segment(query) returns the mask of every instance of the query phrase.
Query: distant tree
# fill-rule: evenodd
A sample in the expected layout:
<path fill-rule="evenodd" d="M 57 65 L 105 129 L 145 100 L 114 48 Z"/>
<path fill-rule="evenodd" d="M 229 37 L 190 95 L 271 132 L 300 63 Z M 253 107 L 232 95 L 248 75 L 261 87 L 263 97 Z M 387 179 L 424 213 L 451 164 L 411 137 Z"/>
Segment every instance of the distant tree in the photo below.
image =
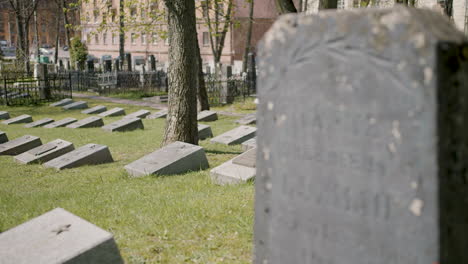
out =
<path fill-rule="evenodd" d="M 82 43 L 80 38 L 76 37 L 71 39 L 71 46 L 69 50 L 70 52 L 70 57 L 72 64 L 77 63 L 78 63 L 78 68 L 83 71 L 86 60 L 87 60 L 88 52 L 87 46 L 83 43 Z"/>
<path fill-rule="evenodd" d="M 248 1 L 249 7 L 249 12 L 248 25 L 247 29 L 246 44 L 243 59 L 243 65 L 242 72 L 247 72 L 247 66 L 248 54 L 251 50 L 251 45 L 252 29 L 253 25 L 254 5 L 254 0 L 245 0 Z"/>
<path fill-rule="evenodd" d="M 293 0 L 275 0 L 277 10 L 279 14 L 293 13 L 297 13 L 297 10 L 294 4 Z"/>

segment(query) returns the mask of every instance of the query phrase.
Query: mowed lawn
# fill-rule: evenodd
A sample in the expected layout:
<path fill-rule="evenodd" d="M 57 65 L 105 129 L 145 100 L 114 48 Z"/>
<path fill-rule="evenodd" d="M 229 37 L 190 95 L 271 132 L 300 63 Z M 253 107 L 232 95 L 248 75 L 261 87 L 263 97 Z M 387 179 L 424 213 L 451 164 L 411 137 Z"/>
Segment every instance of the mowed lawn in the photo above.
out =
<path fill-rule="evenodd" d="M 45 168 L 40 165 L 20 165 L 14 162 L 12 156 L 0 156 L 0 232 L 5 231 L 57 207 L 61 207 L 114 234 L 118 246 L 123 257 L 127 263 L 250 263 L 252 255 L 254 184 L 250 183 L 234 186 L 219 186 L 212 183 L 209 176 L 209 169 L 203 171 L 171 176 L 148 176 L 140 178 L 130 178 L 124 169 L 125 165 L 159 148 L 164 133 L 165 119 L 150 120 L 144 119 L 144 130 L 121 133 L 109 133 L 97 128 L 78 129 L 60 128 L 51 129 L 39 128 L 24 128 L 22 124 L 6 126 L 0 123 L 0 131 L 5 131 L 10 140 L 25 135 L 39 136 L 44 144 L 58 138 L 73 142 L 76 148 L 89 143 L 103 144 L 109 147 L 115 162 L 107 164 L 88 166 L 60 171 Z M 32 115 L 34 121 L 47 117 L 57 120 L 68 117 L 81 119 L 90 115 L 80 114 L 81 110 L 67 110 L 46 106 L 10 107 L 0 106 L 0 111 L 8 111 L 12 117 L 24 114 Z M 241 153 L 241 147 L 212 144 L 207 140 L 199 142 L 204 148 L 212 168 Z M 205 123 L 211 126 L 214 134 L 218 135 L 236 127 L 235 117 L 220 116 L 218 121 Z M 108 109 L 115 107 L 122 107 L 129 113 L 143 108 L 135 106 L 122 105 L 99 101 L 87 100 L 90 108 L 99 104 L 106 105 Z M 104 118 L 105 125 L 120 118 L 120 117 Z M 158 110 L 144 108 L 153 112 Z"/>

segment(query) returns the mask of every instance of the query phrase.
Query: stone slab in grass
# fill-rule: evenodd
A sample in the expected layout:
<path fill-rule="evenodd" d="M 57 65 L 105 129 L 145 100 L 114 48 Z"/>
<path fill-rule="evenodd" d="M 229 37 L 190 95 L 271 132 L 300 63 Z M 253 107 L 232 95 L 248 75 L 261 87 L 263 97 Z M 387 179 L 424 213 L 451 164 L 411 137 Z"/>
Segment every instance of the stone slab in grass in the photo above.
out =
<path fill-rule="evenodd" d="M 198 124 L 198 136 L 200 140 L 204 140 L 204 139 L 213 137 L 213 135 L 210 125 Z"/>
<path fill-rule="evenodd" d="M 163 110 L 156 112 L 145 117 L 148 119 L 149 119 L 166 118 L 168 111 L 169 110 Z"/>
<path fill-rule="evenodd" d="M 234 129 L 224 133 L 218 136 L 213 138 L 210 142 L 214 143 L 218 143 L 227 145 L 231 145 L 240 144 L 254 137 L 257 129 L 255 127 L 247 126 L 241 126 Z"/>
<path fill-rule="evenodd" d="M 143 121 L 139 118 L 124 118 L 122 119 L 102 127 L 103 130 L 111 132 L 119 132 L 130 131 L 138 129 L 144 129 Z"/>
<path fill-rule="evenodd" d="M 93 165 L 105 163 L 114 162 L 108 147 L 104 145 L 92 144 L 87 144 L 77 149 L 59 157 L 44 163 L 44 167 L 54 168 L 58 170 L 73 168 L 86 165 Z"/>
<path fill-rule="evenodd" d="M 206 110 L 198 113 L 197 118 L 198 121 L 202 121 L 206 122 L 219 120 L 218 119 L 217 113 L 213 111 Z"/>
<path fill-rule="evenodd" d="M 246 141 L 241 144 L 242 146 L 243 151 L 246 151 L 253 148 L 256 148 L 256 139 L 255 137 Z"/>
<path fill-rule="evenodd" d="M 199 146 L 177 141 L 153 152 L 125 166 L 125 168 L 130 175 L 134 177 L 139 177 L 152 174 L 163 175 L 169 175 L 201 170 L 210 167 L 203 148 Z"/>
<path fill-rule="evenodd" d="M 14 157 L 16 161 L 23 164 L 38 163 L 43 163 L 58 157 L 67 153 L 75 149 L 72 143 L 61 139 L 57 139 L 38 147 L 32 149 L 25 152 Z"/>
<path fill-rule="evenodd" d="M 70 124 L 79 121 L 75 118 L 74 118 L 68 117 L 70 118 L 65 118 L 54 122 L 46 125 L 45 124 L 44 128 L 53 128 L 64 127 Z"/>
<path fill-rule="evenodd" d="M 104 123 L 101 117 L 92 116 L 87 118 L 86 118 L 70 124 L 65 127 L 69 128 L 86 128 L 101 127 L 105 124 Z"/>
<path fill-rule="evenodd" d="M 24 125 L 25 128 L 31 128 L 44 126 L 53 122 L 54 122 L 54 119 L 48 118 L 44 118 L 37 121 Z"/>
<path fill-rule="evenodd" d="M 255 178 L 256 174 L 255 161 L 255 157 L 251 158 L 255 155 L 256 149 L 253 149 L 240 155 L 235 158 L 228 161 L 215 168 L 210 171 L 210 176 L 213 182 L 217 184 L 223 185 L 232 184 L 237 184 L 246 182 Z M 250 152 L 252 151 L 255 153 L 252 155 Z M 247 164 L 250 166 L 245 166 L 242 164 Z"/>
<path fill-rule="evenodd" d="M 10 116 L 8 112 L 4 111 L 0 111 L 0 120 L 5 120 L 10 118 Z"/>
<path fill-rule="evenodd" d="M 132 113 L 125 116 L 124 118 L 144 118 L 149 115 L 150 115 L 151 112 L 147 110 L 142 109 L 142 110 L 137 111 Z"/>
<path fill-rule="evenodd" d="M 233 159 L 233 163 L 235 164 L 253 168 L 257 167 L 256 166 L 256 152 L 257 152 L 256 148 L 253 148 L 241 154 Z"/>
<path fill-rule="evenodd" d="M 0 263 L 13 263 L 17 264 L 38 263 L 49 263 L 53 264 L 64 263 L 86 263 L 121 264 L 123 261 L 112 234 L 77 216 L 61 208 L 57 208 L 0 234 Z"/>
<path fill-rule="evenodd" d="M 118 116 L 125 115 L 125 110 L 123 108 L 115 107 L 117 108 L 113 108 L 107 111 L 103 112 L 99 114 L 98 115 L 98 116 L 105 117 Z"/>
<path fill-rule="evenodd" d="M 0 155 L 17 155 L 22 153 L 39 146 L 43 144 L 42 143 L 39 137 L 29 135 L 25 135 L 25 136 L 20 137 L 4 143 L 0 145 Z"/>
<path fill-rule="evenodd" d="M 75 102 L 72 99 L 68 98 L 66 99 L 64 99 L 54 103 L 50 104 L 50 106 L 54 107 L 58 107 L 67 105 Z"/>
<path fill-rule="evenodd" d="M 22 115 L 2 121 L 2 124 L 9 125 L 14 124 L 25 123 L 29 123 L 33 121 L 32 117 L 29 115 L 24 115 L 26 114 Z"/>
<path fill-rule="evenodd" d="M 7 142 L 8 140 L 8 138 L 5 132 L 1 131 L 0 132 L 0 144 L 3 143 Z"/>
<path fill-rule="evenodd" d="M 256 122 L 256 115 L 255 113 L 253 114 L 249 114 L 235 121 L 237 123 L 242 125 L 246 125 L 255 124 Z"/>
<path fill-rule="evenodd" d="M 87 102 L 83 101 L 79 101 L 63 106 L 63 109 L 67 110 L 84 109 L 88 108 Z"/>
<path fill-rule="evenodd" d="M 107 107 L 102 105 L 99 105 L 82 111 L 81 113 L 86 114 L 98 114 L 106 111 L 107 109 Z"/>

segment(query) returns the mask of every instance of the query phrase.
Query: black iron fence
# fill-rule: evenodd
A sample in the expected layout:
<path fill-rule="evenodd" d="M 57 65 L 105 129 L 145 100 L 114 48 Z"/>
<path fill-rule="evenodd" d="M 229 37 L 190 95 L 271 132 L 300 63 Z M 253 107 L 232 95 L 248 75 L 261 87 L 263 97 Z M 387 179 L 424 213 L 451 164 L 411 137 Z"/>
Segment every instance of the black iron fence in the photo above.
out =
<path fill-rule="evenodd" d="M 215 75 L 205 75 L 205 83 L 208 96 L 209 104 L 213 106 L 225 104 L 229 104 L 233 103 L 237 99 L 241 99 L 245 100 L 246 97 L 250 96 L 255 93 L 252 88 L 249 84 L 249 80 L 244 76 L 237 75 L 223 78 Z"/>

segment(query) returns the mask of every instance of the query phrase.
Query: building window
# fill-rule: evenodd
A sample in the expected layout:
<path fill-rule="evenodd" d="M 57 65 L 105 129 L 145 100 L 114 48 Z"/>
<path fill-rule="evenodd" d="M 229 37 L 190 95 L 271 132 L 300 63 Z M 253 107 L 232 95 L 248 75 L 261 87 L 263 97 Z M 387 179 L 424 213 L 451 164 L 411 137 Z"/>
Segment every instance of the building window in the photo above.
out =
<path fill-rule="evenodd" d="M 87 34 L 86 36 L 86 40 L 88 44 L 91 44 L 92 37 L 91 34 Z"/>
<path fill-rule="evenodd" d="M 131 33 L 131 44 L 134 45 L 136 44 L 136 34 L 135 33 Z"/>
<path fill-rule="evenodd" d="M 203 46 L 209 46 L 209 33 L 207 32 L 203 32 L 203 43 L 202 41 Z"/>
<path fill-rule="evenodd" d="M 99 13 L 100 12 L 96 10 L 93 12 L 94 18 L 94 22 L 97 23 L 98 21 Z"/>
<path fill-rule="evenodd" d="M 157 45 L 158 43 L 158 38 L 157 33 L 153 33 L 152 36 L 152 43 L 153 45 Z"/>
<path fill-rule="evenodd" d="M 143 44 L 147 44 L 147 40 L 146 33 L 142 33 L 141 38 L 141 43 Z"/>
<path fill-rule="evenodd" d="M 146 10 L 142 8 L 141 11 L 141 18 L 144 20 L 146 17 Z"/>
<path fill-rule="evenodd" d="M 107 39 L 107 33 L 103 33 L 102 40 L 103 38 L 103 44 L 106 45 Z"/>
<path fill-rule="evenodd" d="M 166 46 L 170 45 L 169 44 L 169 38 L 170 37 L 166 36 L 165 43 Z"/>
<path fill-rule="evenodd" d="M 111 20 L 112 22 L 116 22 L 116 11 L 117 10 L 113 9 L 111 11 Z"/>
<path fill-rule="evenodd" d="M 97 34 L 95 34 L 95 44 L 99 44 L 99 35 Z"/>
<path fill-rule="evenodd" d="M 208 16 L 208 10 L 207 1 L 203 1 L 201 2 L 202 12 L 203 16 L 206 17 Z"/>
<path fill-rule="evenodd" d="M 137 15 L 137 11 L 136 8 L 131 8 L 130 10 L 130 14 L 133 18 L 134 17 Z"/>
<path fill-rule="evenodd" d="M 118 43 L 117 39 L 117 35 L 115 34 L 113 34 L 112 37 L 112 44 L 114 45 Z"/>

